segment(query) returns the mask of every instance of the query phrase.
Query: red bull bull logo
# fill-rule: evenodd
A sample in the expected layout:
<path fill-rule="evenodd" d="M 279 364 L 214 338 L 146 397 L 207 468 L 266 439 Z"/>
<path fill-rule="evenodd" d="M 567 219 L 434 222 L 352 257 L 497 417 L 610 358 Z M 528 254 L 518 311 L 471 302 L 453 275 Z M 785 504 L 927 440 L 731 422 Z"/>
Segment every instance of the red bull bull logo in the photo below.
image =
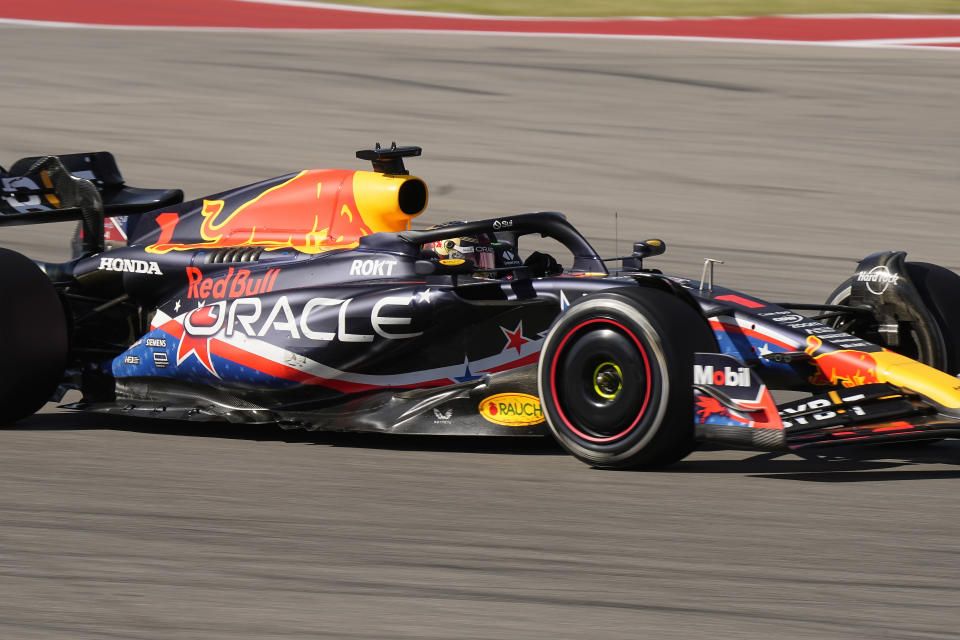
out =
<path fill-rule="evenodd" d="M 699 422 L 706 422 L 709 417 L 716 416 L 737 421 L 745 424 L 749 421 L 734 415 L 714 397 L 697 394 L 695 408 Z"/>
<path fill-rule="evenodd" d="M 886 382 L 886 380 L 878 366 L 877 357 L 883 353 L 869 353 L 856 350 L 842 349 L 815 355 L 816 350 L 821 347 L 822 341 L 814 336 L 808 336 L 806 352 L 814 357 L 815 362 L 819 370 L 811 381 L 815 384 L 826 384 L 837 386 L 851 387 Z"/>
<path fill-rule="evenodd" d="M 957 378 L 919 362 L 885 349 L 873 352 L 841 349 L 818 354 L 824 343 L 815 336 L 808 336 L 805 352 L 812 356 L 819 370 L 810 381 L 815 384 L 830 384 L 835 386 L 852 387 L 877 383 L 888 383 L 906 391 L 926 397 L 945 407 L 960 408 L 960 382 Z"/>
<path fill-rule="evenodd" d="M 401 231 L 409 229 L 411 218 L 422 212 L 426 205 L 426 188 L 418 178 L 349 170 L 306 170 L 233 208 L 224 200 L 203 200 L 201 208 L 200 238 L 177 239 L 177 228 L 183 226 L 177 213 L 164 213 L 156 217 L 161 230 L 157 243 L 146 247 L 146 252 L 157 253 L 207 248 L 258 246 L 267 250 L 291 248 L 306 253 L 317 253 L 334 249 L 355 247 L 360 237 L 379 231 Z"/>

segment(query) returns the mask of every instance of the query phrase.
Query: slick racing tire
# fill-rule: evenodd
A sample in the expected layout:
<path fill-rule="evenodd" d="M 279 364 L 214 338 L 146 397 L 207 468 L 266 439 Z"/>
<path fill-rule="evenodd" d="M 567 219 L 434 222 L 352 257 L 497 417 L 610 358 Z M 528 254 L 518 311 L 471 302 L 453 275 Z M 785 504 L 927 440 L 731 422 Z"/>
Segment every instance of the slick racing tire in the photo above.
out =
<path fill-rule="evenodd" d="M 689 454 L 695 447 L 694 416 L 692 393 L 694 352 L 717 350 L 713 335 L 703 317 L 687 303 L 664 291 L 628 286 L 583 297 L 565 311 L 552 326 L 543 344 L 538 369 L 539 392 L 547 425 L 558 442 L 575 457 L 592 466 L 602 468 L 651 468 L 672 464 Z"/>
<path fill-rule="evenodd" d="M 21 254 L 5 249 L 0 249 L 0 300 L 5 301 L 5 308 L 0 311 L 0 417 L 0 427 L 35 413 L 52 396 L 61 380 L 66 363 L 68 350 L 68 329 L 63 307 L 56 290 L 46 275 L 30 260 Z"/>
<path fill-rule="evenodd" d="M 952 375 L 960 374 L 960 276 L 948 269 L 931 263 L 915 262 L 906 262 L 905 268 L 927 310 L 932 314 L 943 337 L 945 350 L 940 356 L 941 368 Z M 848 325 L 834 324 L 850 333 L 879 344 L 880 338 L 871 321 L 854 321 Z M 827 304 L 836 305 L 846 305 L 851 295 L 853 278 L 850 278 L 833 291 L 827 300 Z M 909 342 L 894 349 L 894 350 L 932 366 L 937 366 L 934 355 L 919 353 L 919 348 Z"/>

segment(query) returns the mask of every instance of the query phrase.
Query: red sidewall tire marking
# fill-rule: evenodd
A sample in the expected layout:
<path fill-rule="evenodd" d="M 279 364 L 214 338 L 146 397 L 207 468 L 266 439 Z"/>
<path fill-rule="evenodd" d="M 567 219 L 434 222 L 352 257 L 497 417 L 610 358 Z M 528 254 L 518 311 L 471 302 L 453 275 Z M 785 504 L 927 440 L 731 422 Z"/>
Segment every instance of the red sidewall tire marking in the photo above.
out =
<path fill-rule="evenodd" d="M 618 440 L 630 433 L 639 423 L 645 413 L 651 395 L 650 374 L 651 370 L 647 351 L 637 336 L 629 329 L 621 323 L 608 319 L 599 318 L 586 321 L 578 325 L 568 332 L 558 346 L 553 358 L 550 371 L 550 386 L 555 408 L 565 427 L 584 440 L 595 443 L 606 443 Z M 558 400 L 556 377 L 557 364 L 563 349 L 570 338 L 585 326 L 598 323 L 609 324 L 613 325 L 629 336 L 637 347 L 643 359 L 647 383 L 643 402 L 636 418 L 625 430 L 615 435 L 603 438 L 587 435 L 573 425 L 567 417 L 560 406 Z"/>

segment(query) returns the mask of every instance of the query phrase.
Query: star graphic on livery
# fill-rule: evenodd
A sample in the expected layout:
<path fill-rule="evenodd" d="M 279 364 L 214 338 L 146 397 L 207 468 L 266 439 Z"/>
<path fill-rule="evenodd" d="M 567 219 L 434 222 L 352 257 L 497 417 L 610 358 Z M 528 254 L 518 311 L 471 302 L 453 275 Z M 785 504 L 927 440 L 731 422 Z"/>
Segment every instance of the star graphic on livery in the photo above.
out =
<path fill-rule="evenodd" d="M 466 382 L 478 379 L 483 376 L 473 374 L 470 369 L 468 357 L 465 356 L 464 362 L 464 366 L 465 370 L 463 375 L 458 377 L 452 378 L 457 382 Z"/>
<path fill-rule="evenodd" d="M 206 307 L 201 307 L 185 314 L 183 321 L 184 331 L 177 349 L 177 366 L 181 365 L 192 353 L 208 371 L 216 377 L 220 377 L 214 368 L 209 351 L 210 336 L 199 336 L 191 335 L 190 330 L 202 327 L 210 327 L 217 323 L 218 317 L 212 313 L 215 308 L 222 313 L 223 309 L 221 305 L 214 305 Z"/>
<path fill-rule="evenodd" d="M 429 289 L 415 293 L 416 302 L 431 303 L 431 298 L 436 292 Z"/>
<path fill-rule="evenodd" d="M 175 313 L 179 311 L 181 307 L 181 301 L 182 300 L 178 299 L 175 304 L 173 310 Z"/>
<path fill-rule="evenodd" d="M 515 329 L 511 331 L 502 326 L 500 328 L 504 335 L 507 339 L 507 343 L 503 350 L 516 349 L 518 357 L 521 353 L 522 344 L 523 345 L 530 341 L 523 336 L 523 324 L 521 320 Z"/>

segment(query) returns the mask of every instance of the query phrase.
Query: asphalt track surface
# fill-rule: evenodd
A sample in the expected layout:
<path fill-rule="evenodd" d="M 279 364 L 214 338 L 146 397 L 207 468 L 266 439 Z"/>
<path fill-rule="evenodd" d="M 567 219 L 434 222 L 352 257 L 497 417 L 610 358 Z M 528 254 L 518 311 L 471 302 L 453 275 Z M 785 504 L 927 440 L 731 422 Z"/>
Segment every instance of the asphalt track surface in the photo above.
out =
<path fill-rule="evenodd" d="M 547 442 L 288 433 L 274 429 L 108 419 L 50 410 L 0 433 L 0 638 L 958 638 L 958 445 L 861 449 L 808 459 L 733 451 L 700 451 L 665 473 L 604 472 L 589 469 Z M 433 188 L 425 223 L 543 209 L 564 210 L 605 255 L 627 249 L 628 240 L 662 236 L 669 251 L 655 263 L 666 271 L 698 276 L 703 257 L 723 259 L 716 280 L 774 300 L 821 300 L 870 251 L 901 247 L 915 258 L 958 267 L 956 223 L 960 212 L 960 83 L 956 52 L 448 35 L 139 32 L 2 27 L 0 33 L 3 163 L 34 154 L 110 149 L 133 186 L 183 187 L 191 198 L 303 167 L 360 167 L 352 152 L 379 140 L 422 145 L 425 154 L 408 165 Z M 3 244 L 46 260 L 66 256 L 68 225 L 3 230 Z"/>

